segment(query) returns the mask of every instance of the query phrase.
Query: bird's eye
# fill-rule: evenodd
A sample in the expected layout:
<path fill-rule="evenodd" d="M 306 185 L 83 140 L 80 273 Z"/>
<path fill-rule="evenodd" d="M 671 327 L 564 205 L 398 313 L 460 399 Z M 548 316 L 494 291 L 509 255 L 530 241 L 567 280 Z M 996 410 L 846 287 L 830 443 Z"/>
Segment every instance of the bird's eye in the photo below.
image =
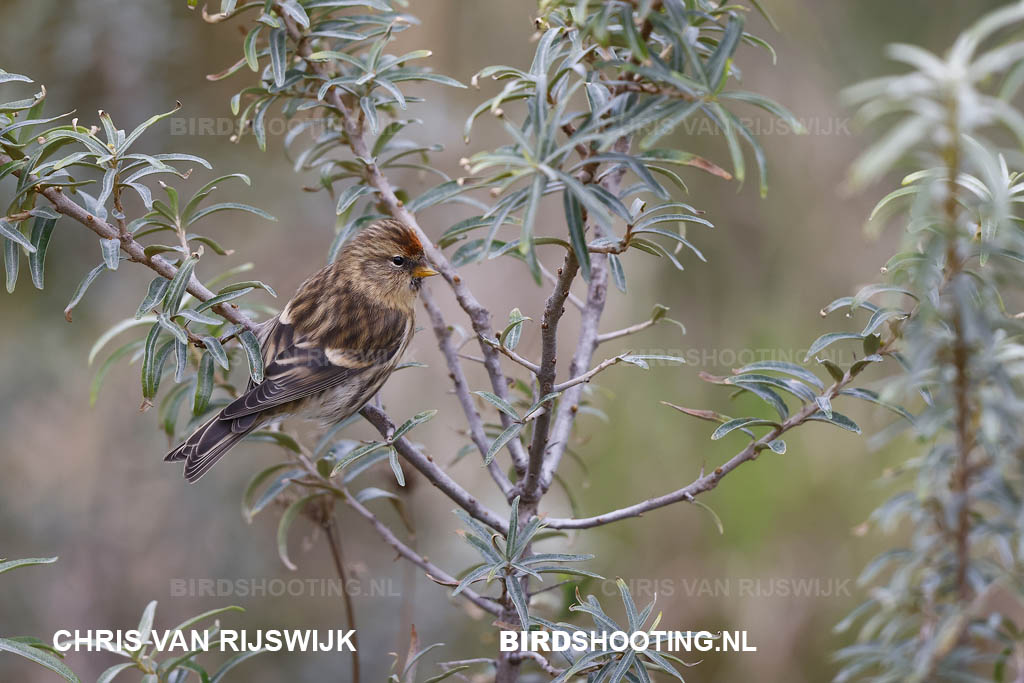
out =
<path fill-rule="evenodd" d="M 401 266 L 405 264 L 405 257 L 398 255 L 392 257 L 391 262 L 397 266 Z"/>

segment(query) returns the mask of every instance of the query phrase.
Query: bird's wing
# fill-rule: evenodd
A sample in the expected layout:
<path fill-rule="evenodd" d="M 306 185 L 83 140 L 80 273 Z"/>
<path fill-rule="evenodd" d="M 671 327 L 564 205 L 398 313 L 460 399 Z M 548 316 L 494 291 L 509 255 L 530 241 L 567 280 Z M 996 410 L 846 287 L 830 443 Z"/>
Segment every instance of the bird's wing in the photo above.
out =
<path fill-rule="evenodd" d="M 264 344 L 265 366 L 264 381 L 255 385 L 251 383 L 246 392 L 223 410 L 221 417 L 228 419 L 236 419 L 277 407 L 289 402 L 310 396 L 335 387 L 371 368 L 387 363 L 399 352 L 409 331 L 401 328 L 392 338 L 374 340 L 379 348 L 372 351 L 355 348 L 322 347 L 305 335 L 297 333 L 293 325 L 278 320 L 270 331 Z"/>

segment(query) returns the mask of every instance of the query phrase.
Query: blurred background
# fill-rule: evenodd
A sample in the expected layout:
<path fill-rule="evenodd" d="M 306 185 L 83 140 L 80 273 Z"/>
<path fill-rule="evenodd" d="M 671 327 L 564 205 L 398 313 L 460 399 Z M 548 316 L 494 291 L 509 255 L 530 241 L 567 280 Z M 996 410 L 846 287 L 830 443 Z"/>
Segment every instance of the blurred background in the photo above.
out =
<path fill-rule="evenodd" d="M 290 549 L 298 571 L 283 568 L 275 549 L 276 510 L 267 510 L 248 526 L 238 509 L 242 489 L 251 474 L 280 457 L 270 445 L 243 445 L 196 486 L 185 485 L 178 468 L 161 462 L 169 444 L 158 429 L 156 411 L 139 414 L 138 369 L 121 364 L 113 370 L 95 408 L 89 409 L 88 349 L 100 332 L 133 312 L 151 274 L 130 264 L 96 282 L 68 325 L 61 312 L 80 278 L 101 259 L 96 239 L 75 223 L 61 220 L 48 258 L 46 291 L 36 291 L 23 279 L 14 295 L 0 297 L 0 454 L 0 557 L 61 556 L 57 564 L 2 576 L 0 634 L 51 637 L 55 629 L 133 628 L 147 601 L 158 599 L 157 628 L 167 628 L 203 610 L 236 603 L 247 611 L 225 617 L 226 628 L 345 628 L 343 602 L 321 579 L 334 579 L 324 539 L 302 520 L 293 529 Z M 749 25 L 778 49 L 778 66 L 749 47 L 738 58 L 747 87 L 782 101 L 804 121 L 811 134 L 798 137 L 759 118 L 769 165 L 769 194 L 690 171 L 690 200 L 718 227 L 690 234 L 709 260 L 685 259 L 685 273 L 637 251 L 626 257 L 629 296 L 612 291 L 603 329 L 610 330 L 645 319 L 656 302 L 687 327 L 658 326 L 617 346 L 619 350 L 683 353 L 691 364 L 648 371 L 619 366 L 604 374 L 595 402 L 612 420 L 581 417 L 579 451 L 587 468 L 568 460 L 562 466 L 581 514 L 594 514 L 677 488 L 742 447 L 740 436 L 709 442 L 710 427 L 659 405 L 659 400 L 729 412 L 727 393 L 698 380 L 699 370 L 722 374 L 745 362 L 768 358 L 799 361 L 810 340 L 843 324 L 817 316 L 821 305 L 875 279 L 898 235 L 865 238 L 862 224 L 884 187 L 854 197 L 843 191 L 844 170 L 868 141 L 838 102 L 841 87 L 890 70 L 882 50 L 889 41 L 913 42 L 941 52 L 961 28 L 997 2 L 763 0 L 782 32 L 753 15 Z M 657 596 L 665 628 L 747 629 L 757 653 L 710 655 L 686 673 L 688 681 L 826 681 L 834 671 L 829 654 L 849 641 L 831 629 L 861 599 L 855 576 L 885 541 L 862 523 L 886 493 L 877 478 L 901 453 L 871 450 L 867 439 L 816 424 L 788 436 L 789 452 L 745 465 L 700 499 L 719 513 L 725 532 L 696 506 L 677 506 L 569 538 L 562 546 L 599 556 L 589 567 L 610 579 L 585 586 L 621 617 L 614 577 L 626 578 L 639 601 Z M 238 59 L 241 39 L 233 23 L 209 26 L 181 0 L 5 0 L 0 5 L 0 67 L 47 85 L 50 115 L 73 109 L 89 124 L 101 107 L 125 128 L 182 100 L 184 119 L 229 121 L 228 99 L 247 76 L 212 83 L 205 79 Z M 257 205 L 278 217 L 277 224 L 224 212 L 208 233 L 237 251 L 223 263 L 254 262 L 254 273 L 287 297 L 306 276 L 324 263 L 334 224 L 333 203 L 324 195 L 304 193 L 276 135 L 261 154 L 250 137 L 234 145 L 221 122 L 219 134 L 182 134 L 165 120 L 142 139 L 146 152 L 192 152 L 210 160 L 218 174 L 244 170 L 254 187 L 229 190 L 230 198 Z M 424 643 L 445 642 L 440 658 L 490 656 L 497 648 L 489 621 L 397 561 L 361 519 L 342 509 L 343 547 L 351 573 L 366 681 L 385 679 L 393 651 L 405 651 L 411 623 Z M 401 35 L 399 48 L 432 48 L 432 67 L 464 82 L 490 63 L 528 66 L 532 53 L 532 2 L 421 0 L 412 9 L 423 25 Z M 445 390 L 445 370 L 429 330 L 418 335 L 409 356 L 432 367 L 398 373 L 384 390 L 384 403 L 396 420 L 433 406 L 442 412 L 416 434 L 438 463 L 449 464 L 462 444 L 458 404 Z M 506 142 L 486 121 L 466 145 L 461 123 L 485 92 L 437 88 L 413 115 L 423 120 L 417 138 L 446 145 L 434 164 L 456 176 L 460 157 Z M 476 560 L 457 536 L 452 504 L 406 468 L 415 547 L 454 574 Z M 500 321 L 514 305 L 537 320 L 544 295 L 514 263 L 488 262 L 463 274 Z M 348 680 L 348 654 L 263 654 L 236 671 L 235 681 Z M 682 130 L 665 141 L 726 165 L 728 157 L 720 136 Z M 450 466 L 453 477 L 496 506 L 497 492 L 474 457 Z M 0 681 L 56 680 L 51 674 L 15 656 L 0 656 Z M 112 654 L 71 653 L 67 663 L 87 681 L 117 660 Z M 860 406 L 843 408 L 870 433 L 887 424 L 888 417 Z M 435 237 L 462 215 L 437 207 L 422 218 Z M 295 578 L 283 595 L 244 595 L 239 588 Z M 569 515 L 569 502 L 556 487 L 544 506 L 549 515 Z M 527 356 L 539 351 L 537 328 L 526 325 L 520 349 Z M 559 618 L 564 596 L 549 592 L 537 609 Z M 448 290 L 434 286 L 454 322 L 461 322 Z M 434 181 L 407 175 L 401 184 L 420 191 Z M 393 476 L 382 470 L 374 485 L 394 487 Z M 198 580 L 231 581 L 203 593 Z M 545 216 L 557 222 L 562 212 L 553 202 Z M 368 438 L 367 425 L 356 425 L 349 434 Z M 195 184 L 214 177 L 197 168 Z M 565 340 L 576 322 L 570 307 Z"/>

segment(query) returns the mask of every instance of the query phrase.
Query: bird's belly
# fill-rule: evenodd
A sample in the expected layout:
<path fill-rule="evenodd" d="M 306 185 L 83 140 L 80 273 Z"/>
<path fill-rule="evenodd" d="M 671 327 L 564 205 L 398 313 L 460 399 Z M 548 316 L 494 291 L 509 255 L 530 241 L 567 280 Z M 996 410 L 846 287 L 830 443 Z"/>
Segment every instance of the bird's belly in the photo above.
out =
<path fill-rule="evenodd" d="M 342 421 L 356 412 L 374 396 L 383 384 L 389 372 L 377 372 L 353 382 L 347 382 L 306 399 L 298 412 L 301 417 L 329 425 Z"/>

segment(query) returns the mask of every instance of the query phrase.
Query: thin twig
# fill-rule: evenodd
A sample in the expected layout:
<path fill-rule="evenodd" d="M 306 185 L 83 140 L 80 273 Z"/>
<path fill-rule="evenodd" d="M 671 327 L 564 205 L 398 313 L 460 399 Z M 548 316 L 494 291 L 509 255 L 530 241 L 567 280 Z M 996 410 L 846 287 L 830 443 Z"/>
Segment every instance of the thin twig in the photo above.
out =
<path fill-rule="evenodd" d="M 553 676 L 557 676 L 563 673 L 563 670 L 552 665 L 543 655 L 537 652 L 525 650 L 516 654 L 522 659 L 531 659 L 546 673 Z"/>
<path fill-rule="evenodd" d="M 597 344 L 601 344 L 623 337 L 638 333 L 651 327 L 660 321 L 653 319 L 652 319 L 614 331 L 598 335 L 597 340 Z"/>
<path fill-rule="evenodd" d="M 383 540 L 397 550 L 399 554 L 424 570 L 433 581 L 442 585 L 457 585 L 457 580 L 419 554 L 412 548 L 403 542 L 382 522 L 350 493 L 347 488 L 334 485 L 329 478 L 324 477 L 317 468 L 312 459 L 311 453 L 300 443 L 300 451 L 295 456 L 311 479 L 307 480 L 295 479 L 297 483 L 321 489 L 342 500 L 364 517 L 369 520 Z M 486 611 L 497 615 L 502 607 L 494 600 L 484 597 L 469 589 L 465 589 L 460 594 Z M 340 545 L 337 557 L 340 558 Z"/>
<path fill-rule="evenodd" d="M 348 587 L 347 575 L 344 566 L 341 543 L 337 530 L 337 526 L 332 504 L 331 509 L 327 510 L 322 524 L 328 541 L 336 571 L 342 584 L 342 590 L 346 611 L 348 627 L 352 634 L 353 651 L 352 656 L 352 683 L 360 683 L 360 673 L 359 652 L 355 613 Z"/>
<path fill-rule="evenodd" d="M 431 293 L 425 290 L 421 296 L 425 308 L 431 321 L 438 345 L 447 363 L 451 380 L 468 424 L 470 437 L 480 453 L 481 457 L 485 457 L 490 447 L 490 443 L 485 433 L 483 423 L 474 403 L 467 380 L 451 337 L 452 333 L 445 320 Z M 508 500 L 511 500 L 512 484 L 496 461 L 492 460 L 488 467 L 491 476 Z"/>
<path fill-rule="evenodd" d="M 535 375 L 540 372 L 540 366 L 521 356 L 511 349 L 508 348 L 496 340 L 484 339 L 483 341 L 491 346 L 510 359 L 528 370 Z"/>
<path fill-rule="evenodd" d="M 48 200 L 57 212 L 74 220 L 104 239 L 116 239 L 120 241 L 122 250 L 126 253 L 130 261 L 144 265 L 160 275 L 170 280 L 176 275 L 178 268 L 159 255 L 146 255 L 143 246 L 129 233 L 122 234 L 117 228 L 84 208 L 72 200 L 60 187 L 49 186 L 37 189 L 38 193 Z M 214 310 L 223 317 L 231 322 L 244 326 L 248 330 L 256 330 L 258 325 L 231 303 L 215 305 Z M 201 301 L 208 300 L 216 295 L 199 281 L 198 277 L 193 274 L 187 286 L 187 291 Z M 0 166 L 12 160 L 10 156 L 0 153 Z"/>
<path fill-rule="evenodd" d="M 402 457 L 420 472 L 437 488 L 476 519 L 503 533 L 508 533 L 508 524 L 485 506 L 453 479 L 430 458 L 418 449 L 405 437 L 394 440 L 391 444 Z M 361 410 L 361 415 L 385 437 L 394 431 L 394 424 L 385 412 L 374 406 L 368 405 Z"/>
<path fill-rule="evenodd" d="M 588 382 L 595 376 L 606 369 L 624 360 L 629 354 L 622 354 L 609 358 L 603 361 L 593 368 L 582 374 L 554 386 L 553 390 L 557 392 L 562 392 L 574 386 Z"/>
<path fill-rule="evenodd" d="M 422 569 L 430 579 L 443 585 L 457 585 L 458 581 L 446 572 L 432 563 L 425 557 L 420 555 L 404 543 L 368 509 L 359 502 L 347 489 L 342 489 L 343 497 L 348 505 L 363 517 L 368 520 L 380 536 L 403 557 Z M 480 608 L 494 615 L 499 615 L 502 610 L 501 605 L 492 599 L 480 595 L 472 590 L 467 588 L 459 593 L 464 596 Z"/>
<path fill-rule="evenodd" d="M 628 518 L 640 516 L 646 512 L 682 501 L 692 502 L 697 495 L 714 489 L 723 477 L 744 463 L 756 459 L 761 452 L 769 447 L 769 443 L 791 429 L 804 423 L 819 410 L 817 403 L 809 402 L 798 411 L 761 437 L 750 442 L 738 453 L 708 474 L 703 473 L 690 484 L 667 494 L 645 500 L 629 506 L 587 518 L 550 518 L 545 520 L 546 526 L 553 529 L 581 529 L 601 526 Z M 854 379 L 848 370 L 841 380 L 835 382 L 822 394 L 831 400 Z M 877 352 L 884 355 L 890 352 L 887 342 Z"/>

